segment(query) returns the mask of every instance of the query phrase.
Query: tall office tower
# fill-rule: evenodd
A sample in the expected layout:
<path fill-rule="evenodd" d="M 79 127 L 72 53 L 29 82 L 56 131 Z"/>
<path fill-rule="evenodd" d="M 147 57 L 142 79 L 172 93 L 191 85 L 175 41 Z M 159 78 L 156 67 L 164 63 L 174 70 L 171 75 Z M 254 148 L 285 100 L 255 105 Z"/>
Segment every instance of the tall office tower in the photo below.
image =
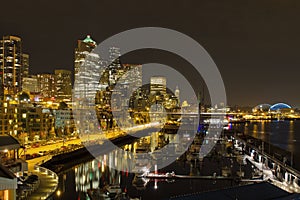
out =
<path fill-rule="evenodd" d="M 37 74 L 38 85 L 38 89 L 43 99 L 45 100 L 53 98 L 55 95 L 56 88 L 55 87 L 55 76 L 52 74 Z"/>
<path fill-rule="evenodd" d="M 29 55 L 24 53 L 22 55 L 22 78 L 30 76 L 29 75 Z"/>
<path fill-rule="evenodd" d="M 158 93 L 162 95 L 166 94 L 166 77 L 154 76 L 155 77 L 151 77 L 150 82 L 150 93 L 153 95 L 159 94 Z"/>
<path fill-rule="evenodd" d="M 121 53 L 120 48 L 114 47 L 110 47 L 109 50 L 109 61 L 110 63 L 108 67 L 109 71 L 108 81 L 109 85 L 113 85 L 116 84 L 117 80 L 124 74 L 124 66 L 122 66 L 120 59 Z"/>
<path fill-rule="evenodd" d="M 75 65 L 74 63 L 75 79 L 78 74 L 80 67 L 81 66 L 82 66 L 87 55 L 97 46 L 95 41 L 91 39 L 90 35 L 86 35 L 88 36 L 83 40 L 78 40 L 77 46 L 75 49 Z"/>
<path fill-rule="evenodd" d="M 112 61 L 118 60 L 118 62 L 121 55 L 121 53 L 120 48 L 116 47 L 110 47 L 109 50 L 109 60 Z"/>
<path fill-rule="evenodd" d="M 120 58 L 121 55 L 120 48 L 114 47 L 109 47 L 109 55 L 108 62 L 109 64 L 102 73 L 100 79 L 99 91 L 97 93 L 95 101 L 96 103 L 98 112 L 97 113 L 100 120 L 101 127 L 105 129 L 109 129 L 114 127 L 114 123 L 112 119 L 112 110 L 116 115 L 116 111 L 121 113 L 127 108 L 128 110 L 129 100 L 131 95 L 136 89 L 142 85 L 142 65 L 122 64 Z M 127 122 L 129 120 L 126 118 Z M 120 124 L 120 120 L 118 123 Z"/>
<path fill-rule="evenodd" d="M 55 96 L 57 100 L 61 100 L 70 101 L 71 99 L 72 93 L 72 89 L 71 76 L 72 72 L 68 70 L 55 70 L 55 76 L 56 92 Z"/>
<path fill-rule="evenodd" d="M 126 108 L 128 108 L 130 98 L 137 89 L 142 86 L 142 65 L 130 64 L 122 64 L 122 68 L 118 68 L 120 69 L 116 71 L 115 77 L 117 77 L 116 84 L 112 91 L 111 106 L 113 110 L 122 110 Z"/>
<path fill-rule="evenodd" d="M 22 82 L 22 91 L 27 92 L 29 94 L 37 94 L 39 91 L 38 83 L 38 79 L 36 75 L 31 75 L 27 77 L 23 77 Z"/>
<path fill-rule="evenodd" d="M 105 61 L 101 60 L 102 64 L 105 68 L 104 71 L 100 72 L 101 73 L 100 82 L 100 91 L 109 90 L 109 91 L 114 87 L 117 82 L 118 79 L 126 72 L 126 68 L 130 69 L 129 68 L 131 67 L 125 67 L 121 64 L 120 57 L 121 53 L 120 52 L 120 48 L 112 47 L 110 47 L 109 50 L 109 60 Z"/>
<path fill-rule="evenodd" d="M 74 76 L 75 78 L 74 88 L 74 92 L 75 98 L 82 98 L 91 99 L 91 100 L 95 98 L 95 91 L 98 90 L 100 75 L 99 69 L 100 69 L 99 65 L 101 64 L 100 55 L 90 52 L 96 47 L 96 43 L 89 35 L 83 40 L 78 40 L 78 44 L 75 50 Z"/>
<path fill-rule="evenodd" d="M 1 93 L 5 94 L 14 95 L 21 91 L 22 69 L 22 45 L 21 38 L 14 36 L 4 36 L 0 42 L 0 62 L 1 84 L 1 88 L 3 92 Z"/>

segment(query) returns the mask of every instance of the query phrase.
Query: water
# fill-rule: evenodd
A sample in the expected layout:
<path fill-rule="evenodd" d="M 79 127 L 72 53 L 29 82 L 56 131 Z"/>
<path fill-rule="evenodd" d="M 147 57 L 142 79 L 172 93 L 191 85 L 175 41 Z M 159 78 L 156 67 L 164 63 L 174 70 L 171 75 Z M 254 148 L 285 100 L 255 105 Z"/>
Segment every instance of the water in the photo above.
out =
<path fill-rule="evenodd" d="M 300 154 L 300 120 L 292 120 L 290 121 L 264 121 L 248 123 L 243 126 L 242 129 L 244 133 L 260 139 L 271 144 L 288 151 L 293 154 L 294 162 L 294 167 L 300 171 L 300 156 L 296 156 Z"/>
<path fill-rule="evenodd" d="M 140 179 L 136 179 L 134 174 L 124 172 L 120 172 L 104 167 L 98 166 L 98 161 L 93 161 L 81 165 L 65 173 L 61 178 L 59 187 L 61 192 L 60 198 L 55 195 L 56 199 L 89 199 L 86 193 L 87 189 L 102 187 L 107 183 L 120 185 L 121 189 L 127 193 L 133 200 L 134 198 L 147 200 L 160 199 L 167 199 L 174 196 L 198 192 L 210 191 L 212 188 L 219 189 L 236 185 L 237 183 L 232 180 L 217 181 L 211 180 L 184 179 L 170 180 L 154 180 L 146 182 L 141 182 Z M 190 174 L 188 172 L 190 167 L 189 165 L 181 166 L 177 163 L 173 163 L 169 168 L 181 174 Z"/>
<path fill-rule="evenodd" d="M 59 183 L 60 196 L 55 195 L 55 199 L 88 199 L 86 192 L 88 188 L 96 188 L 101 187 L 107 183 L 120 185 L 122 190 L 127 192 L 131 198 L 154 199 L 166 199 L 172 196 L 182 195 L 190 193 L 201 192 L 211 190 L 211 188 L 218 189 L 225 186 L 229 187 L 235 184 L 233 181 L 215 182 L 212 180 L 178 180 L 169 182 L 163 181 L 151 181 L 146 184 L 137 182 L 134 177 L 134 175 L 126 172 L 119 172 L 115 170 L 111 170 L 102 163 L 94 159 L 93 161 L 79 165 L 71 169 L 60 176 L 60 185 Z M 259 122 L 253 122 L 231 128 L 237 128 L 244 133 L 263 140 L 281 148 L 291 152 L 295 155 L 300 155 L 300 121 L 263 121 Z M 178 174 L 190 174 L 190 165 L 180 162 L 176 162 L 165 168 L 165 171 L 170 171 L 174 170 Z M 294 162 L 295 166 L 299 171 L 300 167 L 300 156 L 294 156 Z M 108 155 L 106 159 L 110 160 L 109 156 L 113 159 L 114 155 Z"/>

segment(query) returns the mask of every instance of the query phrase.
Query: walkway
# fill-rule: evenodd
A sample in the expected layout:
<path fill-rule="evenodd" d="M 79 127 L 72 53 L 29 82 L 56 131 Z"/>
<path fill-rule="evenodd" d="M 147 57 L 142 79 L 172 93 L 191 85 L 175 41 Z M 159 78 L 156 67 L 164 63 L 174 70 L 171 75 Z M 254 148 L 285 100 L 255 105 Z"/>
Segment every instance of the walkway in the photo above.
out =
<path fill-rule="evenodd" d="M 56 174 L 44 168 L 37 166 L 34 171 L 33 174 L 34 174 L 38 175 L 40 180 L 40 184 L 37 190 L 30 195 L 28 199 L 31 200 L 37 200 L 46 199 L 56 190 L 58 183 L 58 178 Z"/>
<path fill-rule="evenodd" d="M 244 159 L 246 159 L 250 162 L 257 168 L 262 171 L 264 176 L 264 180 L 269 180 L 269 182 L 278 187 L 288 192 L 293 193 L 300 193 L 300 187 L 295 183 L 289 183 L 285 181 L 283 182 L 279 181 L 274 175 L 271 169 L 267 167 L 262 163 L 256 162 L 251 156 L 245 155 Z"/>
<path fill-rule="evenodd" d="M 53 172 L 45 168 L 38 166 L 38 164 L 40 164 L 51 158 L 52 157 L 47 156 L 43 156 L 35 159 L 29 160 L 28 165 L 28 171 L 31 173 L 39 176 L 40 183 L 38 189 L 33 192 L 28 198 L 28 200 L 36 200 L 47 199 L 56 189 L 58 185 L 58 176 Z"/>

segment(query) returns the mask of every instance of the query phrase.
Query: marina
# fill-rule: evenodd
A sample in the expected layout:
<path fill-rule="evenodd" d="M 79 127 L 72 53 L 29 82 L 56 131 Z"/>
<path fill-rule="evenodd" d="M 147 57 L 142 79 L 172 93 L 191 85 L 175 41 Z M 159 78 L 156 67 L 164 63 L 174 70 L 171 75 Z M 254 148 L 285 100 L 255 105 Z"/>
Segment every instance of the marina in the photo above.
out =
<path fill-rule="evenodd" d="M 251 151 L 246 143 L 243 150 L 242 140 L 237 143 L 231 141 L 228 143 L 222 140 L 220 142 L 211 153 L 200 162 L 200 159 L 187 159 L 191 154 L 195 158 L 194 151 L 195 147 L 190 146 L 190 150 L 186 154 L 179 157 L 176 162 L 165 168 L 155 173 L 155 169 L 150 169 L 148 174 L 134 174 L 126 172 L 126 170 L 116 171 L 104 166 L 103 162 L 112 162 L 106 159 L 112 158 L 115 161 L 114 154 L 109 154 L 103 157 L 83 165 L 76 166 L 68 171 L 63 172 L 63 177 L 67 178 L 65 181 L 60 174 L 60 181 L 64 182 L 68 180 L 74 183 L 77 189 L 75 191 L 81 198 L 85 199 L 87 197 L 83 194 L 88 194 L 87 189 L 100 192 L 108 183 L 112 185 L 119 185 L 123 195 L 132 198 L 140 198 L 139 195 L 143 195 L 143 199 L 147 199 L 147 192 L 152 187 L 158 189 L 162 187 L 164 188 L 169 185 L 176 188 L 186 184 L 190 185 L 193 182 L 200 186 L 195 188 L 197 192 L 202 191 L 220 190 L 229 186 L 234 187 L 238 187 L 251 184 L 258 184 L 263 182 L 267 182 L 279 189 L 289 192 L 295 192 L 299 191 L 298 183 L 295 182 L 296 179 L 290 180 L 280 179 L 275 176 L 273 170 L 264 165 L 264 162 L 258 160 L 259 155 L 251 157 Z M 77 172 L 79 177 L 87 173 L 93 178 L 81 183 L 77 183 L 69 179 L 70 175 L 77 177 Z M 231 152 L 227 152 L 228 144 L 234 146 Z M 195 139 L 195 144 L 200 144 L 201 140 Z M 236 133 L 229 131 L 227 137 Z M 223 156 L 217 152 L 223 152 L 228 156 Z M 58 188 L 62 190 L 62 182 Z M 190 191 L 185 193 L 193 193 L 193 189 Z M 137 193 L 139 190 L 144 192 Z M 297 174 L 292 175 L 297 177 Z"/>

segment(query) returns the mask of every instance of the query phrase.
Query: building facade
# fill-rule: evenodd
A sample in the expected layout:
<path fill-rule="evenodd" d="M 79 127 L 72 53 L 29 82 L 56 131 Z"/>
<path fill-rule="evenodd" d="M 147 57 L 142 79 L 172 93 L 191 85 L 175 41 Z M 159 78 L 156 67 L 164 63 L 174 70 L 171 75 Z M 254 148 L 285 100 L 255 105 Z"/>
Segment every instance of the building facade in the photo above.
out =
<path fill-rule="evenodd" d="M 29 55 L 24 53 L 22 55 L 22 78 L 28 77 L 29 75 L 29 63 L 30 65 L 29 59 Z"/>
<path fill-rule="evenodd" d="M 18 106 L 17 102 L 9 100 L 1 100 L 0 103 L 0 129 L 2 134 L 13 135 L 11 136 L 18 137 L 19 134 L 21 130 L 20 122 L 18 122 Z"/>
<path fill-rule="evenodd" d="M 0 81 L 2 93 L 5 94 L 14 95 L 21 91 L 22 77 L 22 61 L 23 57 L 22 50 L 22 43 L 21 38 L 14 36 L 4 36 L 0 42 L 0 63 L 1 83 Z"/>
<path fill-rule="evenodd" d="M 96 43 L 89 35 L 83 40 L 78 40 L 78 44 L 75 50 L 74 73 L 75 80 L 74 87 L 74 92 L 75 100 L 84 98 L 93 100 L 95 97 L 95 91 L 98 90 L 100 76 L 101 72 L 99 71 L 102 64 L 102 62 L 99 55 L 91 52 L 96 47 Z"/>
<path fill-rule="evenodd" d="M 55 119 L 55 129 L 59 136 L 60 135 L 69 136 L 75 133 L 75 127 L 72 111 L 71 109 L 54 109 L 53 112 Z"/>
<path fill-rule="evenodd" d="M 71 78 L 72 72 L 68 70 L 64 70 L 60 69 L 61 70 L 55 70 L 55 82 L 56 86 L 55 93 L 56 100 L 61 101 L 71 101 L 72 93 L 72 82 Z"/>
<path fill-rule="evenodd" d="M 45 108 L 39 107 L 35 107 L 29 108 L 28 106 L 26 114 L 21 116 L 26 119 L 26 126 L 27 134 L 29 138 L 29 140 L 38 140 L 42 139 L 43 140 L 51 138 L 53 138 L 55 133 L 54 130 L 54 117 L 50 110 Z"/>
<path fill-rule="evenodd" d="M 166 94 L 166 77 L 153 76 L 155 77 L 151 77 L 150 82 L 150 93 L 154 95 L 157 93 L 159 93 L 163 95 Z"/>
<path fill-rule="evenodd" d="M 38 79 L 36 75 L 31 75 L 27 77 L 23 77 L 22 82 L 22 91 L 23 91 L 31 95 L 34 95 L 39 93 L 40 92 L 38 83 Z"/>
<path fill-rule="evenodd" d="M 38 91 L 40 91 L 40 94 L 43 100 L 46 101 L 50 99 L 55 98 L 56 89 L 55 84 L 55 78 L 54 74 L 37 74 L 38 87 Z"/>

